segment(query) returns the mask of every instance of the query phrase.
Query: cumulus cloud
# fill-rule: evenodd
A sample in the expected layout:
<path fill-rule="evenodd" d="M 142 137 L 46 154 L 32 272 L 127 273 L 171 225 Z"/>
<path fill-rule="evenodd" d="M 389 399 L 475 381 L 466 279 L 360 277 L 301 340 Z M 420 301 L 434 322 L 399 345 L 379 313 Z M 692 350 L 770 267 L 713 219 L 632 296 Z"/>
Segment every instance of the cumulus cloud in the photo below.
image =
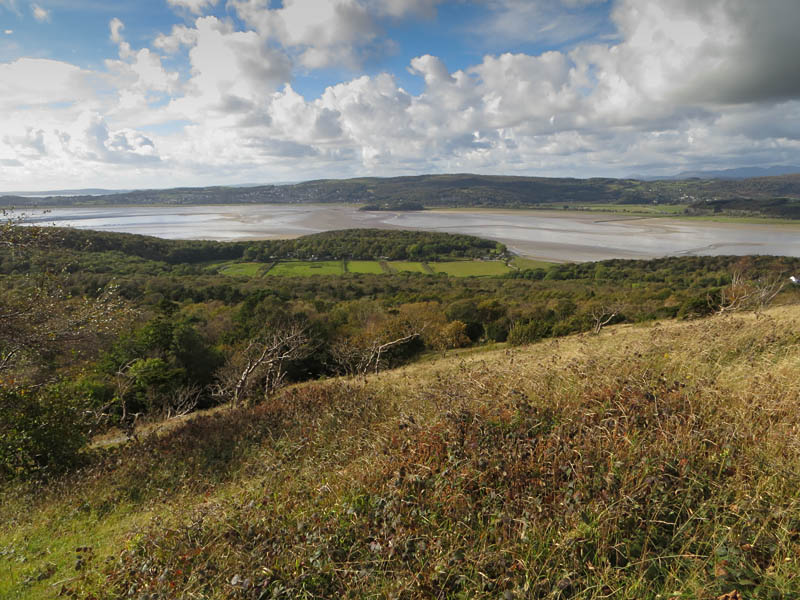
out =
<path fill-rule="evenodd" d="M 3 137 L 3 142 L 16 150 L 16 155 L 28 158 L 46 154 L 47 152 L 45 145 L 45 133 L 43 129 L 35 129 L 31 127 L 27 127 L 22 135 L 7 135 Z"/>
<path fill-rule="evenodd" d="M 177 72 L 170 72 L 165 69 L 159 55 L 146 48 L 134 50 L 123 36 L 124 24 L 120 19 L 114 18 L 109 22 L 110 39 L 118 45 L 120 60 L 107 59 L 105 63 L 107 70 L 115 76 L 115 82 L 119 90 L 121 108 L 128 110 L 139 108 L 147 108 L 148 96 L 152 97 L 152 93 L 174 93 L 179 85 L 179 76 Z"/>
<path fill-rule="evenodd" d="M 128 58 L 132 55 L 130 44 L 125 39 L 122 33 L 125 27 L 124 23 L 119 18 L 115 17 L 109 22 L 109 39 L 119 47 L 119 54 L 120 58 Z"/>
<path fill-rule="evenodd" d="M 315 97 L 304 96 L 294 78 L 319 68 L 356 66 L 370 53 L 388 50 L 381 28 L 395 19 L 429 17 L 436 13 L 440 0 L 255 0 L 232 0 L 227 4 L 239 19 L 197 16 L 158 35 L 148 47 L 134 48 L 126 39 L 122 20 L 109 21 L 109 38 L 118 47 L 118 58 L 106 60 L 103 72 L 91 72 L 57 61 L 26 59 L 0 64 L 0 157 L 61 172 L 95 171 L 105 164 L 155 171 L 165 165 L 187 176 L 250 178 L 252 173 L 297 179 L 300 168 L 311 176 L 432 171 L 474 171 L 585 175 L 624 175 L 641 170 L 674 172 L 687 166 L 715 168 L 734 161 L 798 163 L 800 143 L 800 77 L 795 66 L 800 44 L 792 25 L 800 21 L 800 5 L 794 0 L 677 0 L 667 3 L 656 0 L 486 0 L 488 36 L 502 33 L 510 40 L 547 40 L 556 50 L 489 54 L 460 69 L 450 69 L 444 59 L 424 52 L 409 61 L 408 70 L 421 84 L 421 91 L 409 93 L 390 72 L 342 78 Z M 603 3 L 610 7 L 615 37 L 597 37 L 592 14 L 604 11 Z M 213 2 L 172 2 L 198 15 Z M 166 57 L 185 59 L 186 72 L 170 71 Z M 143 130 L 153 124 L 159 133 Z"/>
<path fill-rule="evenodd" d="M 282 45 L 295 53 L 301 65 L 309 69 L 317 69 L 337 65 L 344 65 L 354 68 L 358 66 L 365 55 L 379 53 L 387 48 L 388 41 L 379 36 L 380 30 L 367 6 L 357 0 L 284 0 L 282 8 L 269 9 L 269 0 L 229 0 L 238 15 L 245 23 L 267 39 L 278 39 Z"/>
<path fill-rule="evenodd" d="M 192 46 L 197 40 L 197 30 L 183 25 L 174 25 L 170 34 L 160 34 L 154 41 L 154 46 L 159 49 L 170 54 L 178 52 L 183 46 Z"/>
<path fill-rule="evenodd" d="M 192 36 L 194 43 L 189 53 L 192 74 L 186 86 L 187 94 L 175 102 L 189 107 L 188 116 L 197 116 L 194 111 L 202 109 L 224 110 L 224 105 L 232 100 L 238 100 L 235 104 L 241 107 L 252 107 L 260 105 L 266 100 L 266 96 L 291 79 L 291 63 L 284 53 L 268 45 L 264 39 L 254 31 L 235 31 L 233 26 L 214 17 L 197 18 Z"/>
<path fill-rule="evenodd" d="M 77 158 L 90 161 L 106 163 L 136 164 L 157 162 L 159 158 L 154 143 L 147 137 L 131 129 L 110 130 L 104 118 L 97 113 L 88 111 L 81 114 L 73 125 L 57 132 L 63 151 Z"/>
<path fill-rule="evenodd" d="M 11 35 L 15 32 L 14 31 L 10 29 L 6 29 L 5 31 L 4 29 L 4 34 L 7 35 Z"/>
<path fill-rule="evenodd" d="M 9 63 L 0 63 L 0 88 L 4 91 L 0 96 L 0 112 L 9 112 L 22 106 L 40 106 L 55 103 L 71 102 L 92 97 L 95 90 L 92 73 L 67 63 L 48 59 L 22 58 Z"/>
<path fill-rule="evenodd" d="M 623 0 L 616 7 L 612 16 L 626 39 L 617 58 L 619 64 L 651 94 L 666 93 L 676 101 L 700 101 L 736 103 L 790 98 L 800 93 L 800 75 L 796 68 L 796 58 L 800 49 L 800 39 L 796 34 L 796 24 L 800 18 L 800 4 L 791 0 L 764 0 L 756 4 L 745 0 L 708 0 L 701 2 L 678 0 L 665 5 L 653 2 L 642 4 L 633 0 Z"/>
<path fill-rule="evenodd" d="M 37 4 L 33 4 L 31 7 L 33 16 L 37 21 L 42 22 L 47 22 L 51 20 L 50 11 L 44 8 Z"/>

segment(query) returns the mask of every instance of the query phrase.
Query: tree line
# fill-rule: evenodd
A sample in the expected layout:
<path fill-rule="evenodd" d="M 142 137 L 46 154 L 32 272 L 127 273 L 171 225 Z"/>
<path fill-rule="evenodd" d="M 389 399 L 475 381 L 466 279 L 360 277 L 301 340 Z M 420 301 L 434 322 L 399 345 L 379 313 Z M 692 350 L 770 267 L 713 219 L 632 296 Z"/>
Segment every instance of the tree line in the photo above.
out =
<path fill-rule="evenodd" d="M 46 228 L 51 232 L 46 243 L 52 252 L 65 250 L 83 253 L 113 253 L 176 265 L 192 265 L 206 262 L 239 259 L 256 262 L 268 262 L 278 259 L 358 259 L 373 260 L 382 259 L 401 260 L 408 259 L 429 261 L 462 258 L 498 257 L 506 252 L 506 247 L 500 243 L 468 235 L 418 231 L 374 229 L 355 229 L 323 232 L 292 239 L 263 240 L 239 242 L 222 242 L 202 240 L 171 240 L 141 235 L 61 228 Z M 19 236 L 35 236 L 39 228 L 19 228 Z M 39 246 L 46 250 L 44 241 Z"/>

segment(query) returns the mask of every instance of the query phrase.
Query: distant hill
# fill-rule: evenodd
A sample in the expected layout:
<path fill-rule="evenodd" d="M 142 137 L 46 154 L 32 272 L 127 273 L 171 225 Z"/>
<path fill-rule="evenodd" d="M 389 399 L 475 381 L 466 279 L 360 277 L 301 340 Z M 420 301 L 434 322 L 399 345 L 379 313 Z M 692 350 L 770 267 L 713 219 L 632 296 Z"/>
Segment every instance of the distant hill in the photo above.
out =
<path fill-rule="evenodd" d="M 3 196 L 16 196 L 26 198 L 66 197 L 83 196 L 104 196 L 130 192 L 134 190 L 114 190 L 99 188 L 88 188 L 84 189 L 74 189 L 58 190 L 36 191 L 14 192 L 8 192 Z"/>
<path fill-rule="evenodd" d="M 706 170 L 684 171 L 676 175 L 668 176 L 644 177 L 640 178 L 648 181 L 667 180 L 682 180 L 695 178 L 700 179 L 740 179 L 800 174 L 800 166 L 773 166 L 771 167 L 745 167 L 721 170 Z"/>
<path fill-rule="evenodd" d="M 576 208 L 586 205 L 605 204 L 691 204 L 724 200 L 753 200 L 754 211 L 758 212 L 758 202 L 779 198 L 800 199 L 800 174 L 740 179 L 697 179 L 646 181 L 631 179 L 596 178 L 588 179 L 493 176 L 468 174 L 452 174 L 386 178 L 359 178 L 343 180 L 319 180 L 290 185 L 272 185 L 245 187 L 229 186 L 140 190 L 101 195 L 52 196 L 44 198 L 29 198 L 21 196 L 0 196 L 0 206 L 144 205 L 155 204 L 181 205 L 223 204 L 342 203 L 392 206 L 416 202 L 426 207 L 488 207 L 523 208 L 557 206 Z"/>

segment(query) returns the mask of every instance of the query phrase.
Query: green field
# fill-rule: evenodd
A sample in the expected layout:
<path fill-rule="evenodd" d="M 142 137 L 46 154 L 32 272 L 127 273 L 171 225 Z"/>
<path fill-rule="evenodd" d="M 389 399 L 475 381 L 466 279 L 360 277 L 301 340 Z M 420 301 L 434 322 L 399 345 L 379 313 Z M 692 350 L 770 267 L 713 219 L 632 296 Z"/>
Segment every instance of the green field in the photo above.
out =
<path fill-rule="evenodd" d="M 541 268 L 546 269 L 557 263 L 519 257 L 514 257 L 510 262 L 511 266 L 521 270 Z"/>
<path fill-rule="evenodd" d="M 596 212 L 606 212 L 620 214 L 628 214 L 632 216 L 682 216 L 687 205 L 681 204 L 619 204 L 605 203 L 587 204 L 565 203 L 550 203 L 538 205 L 542 208 L 583 211 Z"/>
<path fill-rule="evenodd" d="M 219 266 L 219 273 L 230 276 L 241 276 L 254 277 L 259 275 L 269 267 L 269 263 L 238 262 L 233 262 L 229 263 L 223 263 L 223 265 Z"/>
<path fill-rule="evenodd" d="M 397 272 L 402 272 L 427 273 L 423 266 L 420 262 L 396 261 L 392 261 L 388 264 Z"/>
<path fill-rule="evenodd" d="M 368 274 L 383 274 L 384 272 L 378 261 L 355 260 L 353 261 L 347 261 L 347 271 L 351 273 Z"/>
<path fill-rule="evenodd" d="M 286 262 L 279 262 L 269 271 L 268 275 L 289 276 L 331 275 L 343 275 L 343 265 L 341 261 L 319 261 L 315 262 L 301 261 L 288 261 Z"/>
<path fill-rule="evenodd" d="M 509 267 L 504 263 L 499 261 L 455 261 L 451 262 L 429 263 L 436 273 L 444 273 L 450 276 L 460 277 L 479 276 L 497 276 L 506 274 L 510 271 Z"/>
<path fill-rule="evenodd" d="M 503 276 L 515 268 L 519 269 L 548 268 L 555 263 L 515 257 L 511 263 L 511 267 L 500 261 L 488 261 L 468 260 L 424 263 L 413 261 L 381 261 L 359 260 L 347 261 L 346 270 L 342 261 L 282 261 L 273 263 L 233 262 L 229 261 L 212 265 L 222 274 L 230 276 L 259 277 L 267 275 L 303 277 L 313 275 L 341 275 L 345 273 L 364 274 L 416 273 L 425 274 L 444 274 L 455 277 L 488 276 Z"/>

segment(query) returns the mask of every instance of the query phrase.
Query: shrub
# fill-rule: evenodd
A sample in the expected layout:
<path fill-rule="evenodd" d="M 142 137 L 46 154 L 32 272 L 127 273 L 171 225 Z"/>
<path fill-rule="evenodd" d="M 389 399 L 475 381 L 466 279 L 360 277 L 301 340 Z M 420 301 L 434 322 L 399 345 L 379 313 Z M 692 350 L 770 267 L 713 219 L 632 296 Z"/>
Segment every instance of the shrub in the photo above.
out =
<path fill-rule="evenodd" d="M 78 462 L 80 449 L 87 443 L 90 423 L 88 401 L 62 383 L 38 389 L 8 386 L 0 388 L 0 479 L 7 479 L 60 472 Z"/>
<path fill-rule="evenodd" d="M 548 322 L 540 320 L 533 320 L 526 322 L 515 322 L 511 327 L 508 333 L 507 341 L 512 346 L 529 344 L 537 341 L 550 334 L 551 327 Z"/>

